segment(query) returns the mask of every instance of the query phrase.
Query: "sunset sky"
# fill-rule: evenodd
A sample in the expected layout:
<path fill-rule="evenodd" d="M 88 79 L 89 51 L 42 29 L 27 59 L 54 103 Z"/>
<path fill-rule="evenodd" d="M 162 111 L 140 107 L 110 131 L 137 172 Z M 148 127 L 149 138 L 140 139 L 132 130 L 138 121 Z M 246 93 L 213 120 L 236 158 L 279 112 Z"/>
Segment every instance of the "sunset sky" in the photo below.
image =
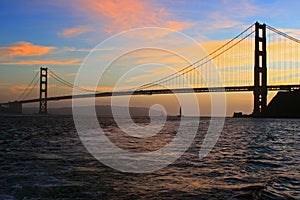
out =
<path fill-rule="evenodd" d="M 187 1 L 179 0 L 59 0 L 50 0 L 46 1 L 36 0 L 25 1 L 21 0 L 2 0 L 0 4 L 1 27 L 0 48 L 0 102 L 4 102 L 17 99 L 31 80 L 40 66 L 46 66 L 69 82 L 73 83 L 77 71 L 84 59 L 94 47 L 103 41 L 114 35 L 134 28 L 153 27 L 165 28 L 182 32 L 199 43 L 208 53 L 244 30 L 256 21 L 270 25 L 300 39 L 300 19 L 299 15 L 300 1 L 296 0 L 239 0 L 191 0 Z M 252 112 L 252 93 L 237 93 L 228 95 L 227 101 L 228 105 L 228 116 L 235 111 Z M 148 83 L 160 74 L 167 75 L 169 72 L 165 66 L 169 63 L 177 69 L 184 67 L 186 63 L 175 58 L 163 61 L 162 66 L 147 69 L 147 76 L 138 72 L 130 78 L 131 81 L 141 79 Z M 118 41 L 117 45 L 99 49 L 99 54 L 105 55 L 108 60 L 115 48 L 130 47 L 131 43 L 125 39 Z M 134 106 L 148 106 L 151 101 L 168 103 L 168 96 L 160 97 L 144 100 L 139 96 Z M 49 84 L 49 91 L 53 87 L 52 95 L 66 94 L 72 92 L 50 79 Z M 194 61 L 200 59 L 192 47 L 182 45 L 178 50 L 180 55 L 186 52 L 193 52 L 190 58 Z M 207 99 L 207 96 L 200 94 L 199 99 Z M 116 73 L 120 70 L 115 67 L 111 73 Z M 155 43 L 165 42 L 154 38 Z M 152 35 L 146 34 L 142 37 L 155 37 Z M 179 42 L 171 38 L 168 42 Z M 149 58 L 152 52 L 145 52 Z M 109 91 L 109 84 L 104 88 Z M 33 92 L 33 96 L 37 97 L 37 93 Z"/>

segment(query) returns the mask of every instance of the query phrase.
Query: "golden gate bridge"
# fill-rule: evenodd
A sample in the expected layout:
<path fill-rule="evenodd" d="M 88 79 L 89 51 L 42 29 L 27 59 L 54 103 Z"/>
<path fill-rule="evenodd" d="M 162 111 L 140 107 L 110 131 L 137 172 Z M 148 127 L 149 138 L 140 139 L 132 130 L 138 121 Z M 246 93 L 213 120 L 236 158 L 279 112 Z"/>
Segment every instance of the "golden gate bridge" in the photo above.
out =
<path fill-rule="evenodd" d="M 291 91 L 300 89 L 300 41 L 294 37 L 278 30 L 268 25 L 256 22 L 250 26 L 241 33 L 204 57 L 174 73 L 149 83 L 145 84 L 134 90 L 107 91 L 105 92 L 90 90 L 82 86 L 77 86 L 67 81 L 53 71 L 46 68 L 41 67 L 39 72 L 37 72 L 30 83 L 17 100 L 8 102 L 0 103 L 1 110 L 10 113 L 22 113 L 22 104 L 39 102 L 39 113 L 43 114 L 47 114 L 47 102 L 77 98 L 102 97 L 130 95 L 150 95 L 159 94 L 182 93 L 229 92 L 241 92 L 252 91 L 254 98 L 254 106 L 252 115 L 258 117 L 263 115 L 267 106 L 267 99 L 268 91 Z M 85 94 L 52 96 L 48 96 L 48 79 L 51 78 L 66 87 L 86 92 Z M 218 71 L 221 75 L 222 81 L 211 78 L 213 73 L 212 66 L 216 66 Z M 39 97 L 33 98 L 29 98 L 29 96 L 35 88 L 39 88 Z"/>

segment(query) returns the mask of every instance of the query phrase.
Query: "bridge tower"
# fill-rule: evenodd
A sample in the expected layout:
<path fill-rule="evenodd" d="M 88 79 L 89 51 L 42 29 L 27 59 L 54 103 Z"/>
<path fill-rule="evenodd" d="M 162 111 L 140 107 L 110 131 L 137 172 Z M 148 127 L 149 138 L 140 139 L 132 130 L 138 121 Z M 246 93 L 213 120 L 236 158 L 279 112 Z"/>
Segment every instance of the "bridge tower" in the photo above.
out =
<path fill-rule="evenodd" d="M 47 68 L 40 67 L 40 89 L 39 106 L 39 113 L 42 114 L 47 114 L 47 89 L 48 77 L 48 73 Z"/>
<path fill-rule="evenodd" d="M 259 24 L 257 21 L 255 24 L 255 50 L 254 55 L 255 53 L 254 66 L 254 106 L 253 115 L 256 116 L 262 116 L 267 106 L 267 61 L 266 40 L 266 25 L 264 24 Z"/>

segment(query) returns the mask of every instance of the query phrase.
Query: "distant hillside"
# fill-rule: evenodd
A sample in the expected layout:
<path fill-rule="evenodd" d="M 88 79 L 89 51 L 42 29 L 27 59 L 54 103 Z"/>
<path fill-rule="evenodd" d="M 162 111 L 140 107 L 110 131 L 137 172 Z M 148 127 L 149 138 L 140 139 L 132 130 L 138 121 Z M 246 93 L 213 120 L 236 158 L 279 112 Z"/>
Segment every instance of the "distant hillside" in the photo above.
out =
<path fill-rule="evenodd" d="M 132 117 L 149 116 L 149 108 L 137 107 L 130 107 L 129 110 Z M 72 115 L 72 107 L 64 107 L 62 108 L 48 108 L 48 112 L 49 114 L 66 115 Z M 112 115 L 111 107 L 109 106 L 96 106 L 96 111 L 97 115 L 105 117 L 111 117 Z M 114 108 L 116 111 L 117 115 L 121 116 L 125 116 L 128 108 L 119 106 L 115 106 Z M 23 114 L 31 114 L 36 113 L 38 112 L 38 108 L 34 107 L 35 108 L 30 107 L 28 108 L 24 107 L 23 110 Z M 155 110 L 151 109 L 151 115 L 155 116 L 159 116 L 163 114 L 162 112 Z M 85 113 L 89 112 L 89 111 L 88 107 L 79 107 L 79 109 L 83 112 L 81 113 Z"/>
<path fill-rule="evenodd" d="M 283 92 L 278 92 L 277 94 L 272 100 L 267 107 L 265 115 L 268 117 L 295 117 L 299 118 L 300 116 L 300 91 L 298 90 L 299 91 Z"/>

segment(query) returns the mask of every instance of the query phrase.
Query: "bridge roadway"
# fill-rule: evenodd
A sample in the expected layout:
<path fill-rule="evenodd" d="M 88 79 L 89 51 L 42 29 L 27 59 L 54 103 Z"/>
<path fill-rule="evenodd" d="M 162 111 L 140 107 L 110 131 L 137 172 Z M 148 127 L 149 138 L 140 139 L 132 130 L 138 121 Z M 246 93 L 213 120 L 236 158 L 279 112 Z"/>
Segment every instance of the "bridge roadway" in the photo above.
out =
<path fill-rule="evenodd" d="M 74 98 L 80 98 L 103 97 L 115 96 L 138 95 L 148 95 L 161 94 L 184 93 L 191 93 L 195 92 L 195 93 L 218 92 L 243 92 L 252 91 L 254 90 L 254 86 L 232 86 L 230 87 L 226 87 L 194 88 L 166 89 L 144 90 L 128 91 L 104 92 L 92 94 L 85 94 L 71 95 L 61 96 L 49 97 L 48 96 L 47 101 L 53 101 L 66 100 Z M 270 91 L 286 91 L 299 90 L 300 88 L 300 84 L 298 85 L 281 85 L 267 86 L 267 90 Z M 33 103 L 38 102 L 41 100 L 38 98 L 34 99 L 32 99 L 19 101 L 17 102 L 23 104 L 28 103 Z M 0 103 L 0 105 L 7 105 L 9 102 L 5 103 Z"/>

